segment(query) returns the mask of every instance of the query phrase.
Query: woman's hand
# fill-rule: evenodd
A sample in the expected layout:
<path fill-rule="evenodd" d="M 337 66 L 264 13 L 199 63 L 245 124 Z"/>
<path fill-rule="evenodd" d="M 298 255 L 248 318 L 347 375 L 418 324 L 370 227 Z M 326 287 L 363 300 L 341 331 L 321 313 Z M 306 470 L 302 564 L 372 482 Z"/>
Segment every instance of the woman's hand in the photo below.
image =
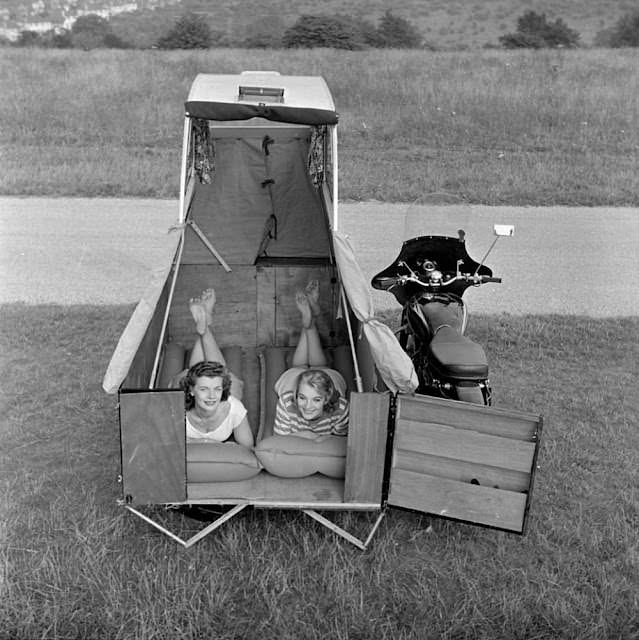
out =
<path fill-rule="evenodd" d="M 233 434 L 236 442 L 246 447 L 251 448 L 254 446 L 254 441 L 253 434 L 250 427 L 246 416 L 239 425 L 233 430 Z"/>

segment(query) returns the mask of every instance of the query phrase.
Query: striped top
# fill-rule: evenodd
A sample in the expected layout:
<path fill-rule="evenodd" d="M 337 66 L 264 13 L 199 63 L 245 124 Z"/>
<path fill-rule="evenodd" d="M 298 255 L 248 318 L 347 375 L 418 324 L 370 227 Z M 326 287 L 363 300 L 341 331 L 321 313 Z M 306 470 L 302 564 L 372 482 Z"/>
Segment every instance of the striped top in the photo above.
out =
<path fill-rule="evenodd" d="M 291 435 L 301 431 L 311 431 L 317 434 L 346 436 L 348 430 L 349 410 L 348 402 L 344 397 L 340 397 L 338 405 L 333 413 L 325 413 L 317 420 L 308 420 L 299 414 L 295 400 L 295 392 L 289 390 L 280 395 L 276 408 L 274 432 L 279 435 Z"/>

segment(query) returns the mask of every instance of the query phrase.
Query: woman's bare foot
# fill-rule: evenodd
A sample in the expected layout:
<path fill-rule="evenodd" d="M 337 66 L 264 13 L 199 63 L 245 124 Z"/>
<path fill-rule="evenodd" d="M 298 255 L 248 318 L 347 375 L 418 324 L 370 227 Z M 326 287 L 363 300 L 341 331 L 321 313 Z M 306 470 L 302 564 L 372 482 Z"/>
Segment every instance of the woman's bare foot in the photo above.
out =
<path fill-rule="evenodd" d="M 321 312 L 319 301 L 319 296 L 320 292 L 318 280 L 310 280 L 305 289 L 306 296 L 308 300 L 310 306 L 311 312 L 314 317 L 319 316 Z"/>
<path fill-rule="evenodd" d="M 196 326 L 196 330 L 199 335 L 205 335 L 209 322 L 207 316 L 207 309 L 204 302 L 199 298 L 192 298 L 189 302 L 189 308 L 194 320 Z"/>
<path fill-rule="evenodd" d="M 212 314 L 216 301 L 216 297 L 214 289 L 210 288 L 202 292 L 200 298 L 192 298 L 189 302 L 189 307 L 196 325 L 196 330 L 199 335 L 205 335 L 208 326 L 212 323 Z"/>
<path fill-rule="evenodd" d="M 215 292 L 213 288 L 209 288 L 204 291 L 201 296 L 201 301 L 205 309 L 207 316 L 207 324 L 211 324 L 212 318 L 213 309 L 215 305 L 216 301 L 216 296 Z"/>
<path fill-rule="evenodd" d="M 313 317 L 309 300 L 306 293 L 300 291 L 296 293 L 295 301 L 298 308 L 301 314 L 303 328 L 307 329 L 311 327 L 313 321 Z"/>

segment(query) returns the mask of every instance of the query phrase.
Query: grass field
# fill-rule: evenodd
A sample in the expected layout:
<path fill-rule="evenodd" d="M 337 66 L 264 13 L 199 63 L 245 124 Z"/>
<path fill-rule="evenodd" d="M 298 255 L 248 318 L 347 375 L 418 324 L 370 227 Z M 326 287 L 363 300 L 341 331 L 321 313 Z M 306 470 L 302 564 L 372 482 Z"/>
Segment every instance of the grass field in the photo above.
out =
<path fill-rule="evenodd" d="M 246 510 L 188 552 L 116 505 L 120 467 L 116 399 L 103 393 L 100 383 L 112 351 L 133 309 L 128 306 L 40 306 L 0 305 L 3 423 L 0 432 L 0 640 L 237 638 L 308 639 L 632 639 L 639 638 L 639 498 L 637 491 L 639 319 L 596 319 L 566 316 L 475 316 L 469 333 L 488 350 L 496 405 L 543 414 L 545 425 L 528 533 L 521 537 L 397 510 L 389 511 L 367 552 L 362 552 L 296 512 Z M 0 49 L 0 146 L 3 169 L 0 194 L 175 197 L 177 192 L 183 100 L 197 71 L 236 72 L 246 68 L 274 68 L 284 72 L 325 75 L 341 114 L 341 198 L 399 201 L 459 200 L 492 204 L 638 204 L 639 74 L 632 51 L 437 53 L 388 51 L 375 53 L 218 51 L 199 53 L 18 51 Z M 193 533 L 203 525 L 173 512 L 156 514 L 182 537 Z M 341 526 L 365 536 L 374 515 L 341 513 L 334 517 Z"/>
<path fill-rule="evenodd" d="M 299 638 L 378 639 L 630 639 L 639 637 L 639 497 L 636 484 L 639 406 L 635 383 L 639 374 L 638 320 L 630 319 L 596 320 L 563 316 L 476 316 L 471 335 L 487 347 L 497 405 L 544 413 L 545 425 L 528 533 L 520 537 L 397 510 L 390 510 L 367 551 L 363 553 L 299 513 L 247 510 L 187 551 L 117 506 L 119 454 L 115 398 L 104 394 L 99 384 L 112 350 L 132 308 L 6 305 L 0 308 L 4 417 L 0 443 L 0 632 L 2 640 L 62 639 Z M 203 525 L 170 511 L 159 517 L 184 537 Z M 340 514 L 336 521 L 354 532 L 369 530 L 373 514 Z"/>
<path fill-rule="evenodd" d="M 0 105 L 1 193 L 7 195 L 49 195 L 177 197 L 183 106 L 192 80 L 198 72 L 236 73 L 244 69 L 274 69 L 287 74 L 323 74 L 331 90 L 340 116 L 340 199 L 531 205 L 638 205 L 639 197 L 639 71 L 634 50 L 610 50 L 440 53 L 397 51 L 344 52 L 320 50 L 295 51 L 217 50 L 202 52 L 118 51 L 50 51 L 0 48 Z"/>

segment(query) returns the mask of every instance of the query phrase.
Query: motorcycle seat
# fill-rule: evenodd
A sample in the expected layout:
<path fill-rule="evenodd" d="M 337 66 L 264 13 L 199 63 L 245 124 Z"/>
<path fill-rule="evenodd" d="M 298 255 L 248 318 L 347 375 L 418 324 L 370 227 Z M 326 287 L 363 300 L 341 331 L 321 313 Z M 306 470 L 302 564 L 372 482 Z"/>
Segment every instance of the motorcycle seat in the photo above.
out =
<path fill-rule="evenodd" d="M 463 380 L 469 380 L 486 379 L 488 375 L 488 362 L 482 346 L 461 334 L 455 329 L 447 325 L 442 325 L 437 328 L 428 348 L 431 365 L 435 371 L 446 377 Z"/>

